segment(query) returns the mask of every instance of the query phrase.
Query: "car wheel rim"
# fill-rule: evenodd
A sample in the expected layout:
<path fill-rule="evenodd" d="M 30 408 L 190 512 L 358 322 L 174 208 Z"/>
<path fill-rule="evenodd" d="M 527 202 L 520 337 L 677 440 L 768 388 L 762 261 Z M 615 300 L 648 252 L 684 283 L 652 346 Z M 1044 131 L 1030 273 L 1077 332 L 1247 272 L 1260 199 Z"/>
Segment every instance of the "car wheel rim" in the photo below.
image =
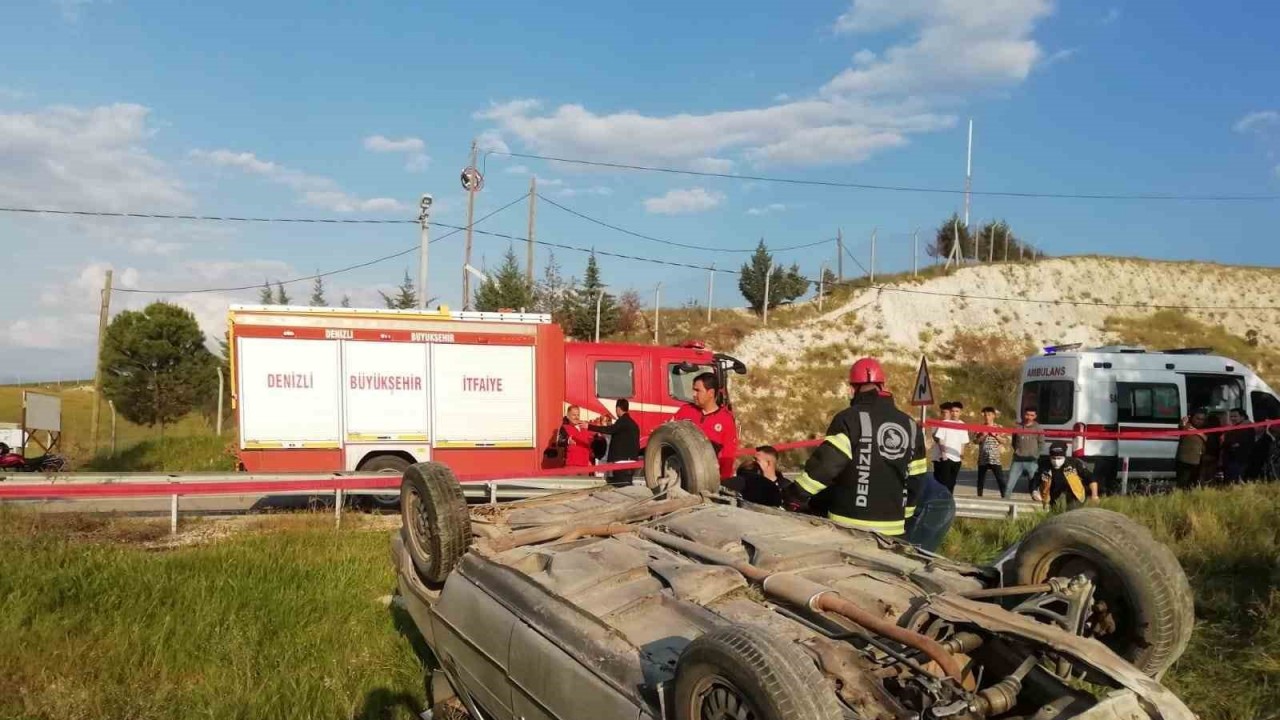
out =
<path fill-rule="evenodd" d="M 683 480 L 685 473 L 685 469 L 679 455 L 672 451 L 668 450 L 664 452 L 662 466 L 661 479 L 661 483 L 664 487 L 669 486 L 674 486 L 683 487 Z"/>
<path fill-rule="evenodd" d="M 1040 563 L 1036 575 L 1042 581 L 1052 577 L 1074 577 L 1082 574 L 1094 584 L 1094 593 L 1091 606 L 1086 613 L 1086 621 L 1083 636 L 1097 639 L 1114 651 L 1123 655 L 1140 641 L 1136 634 L 1136 619 L 1131 598 L 1119 577 L 1108 564 L 1089 554 L 1076 552 L 1061 552 L 1047 558 Z"/>
<path fill-rule="evenodd" d="M 386 506 L 390 506 L 398 503 L 400 499 L 398 495 L 384 494 L 374 494 L 370 497 L 377 503 Z M 394 469 L 385 469 L 378 472 L 381 474 L 402 474 L 402 472 Z"/>
<path fill-rule="evenodd" d="M 413 536 L 413 540 L 419 551 L 425 558 L 430 558 L 429 545 L 425 542 L 430 524 L 427 514 L 427 506 L 417 489 L 413 488 L 409 492 L 410 527 Z"/>
<path fill-rule="evenodd" d="M 695 686 L 691 701 L 693 705 L 690 717 L 700 720 L 756 720 L 761 717 L 754 705 L 734 684 L 721 676 L 715 675 L 703 679 Z"/>

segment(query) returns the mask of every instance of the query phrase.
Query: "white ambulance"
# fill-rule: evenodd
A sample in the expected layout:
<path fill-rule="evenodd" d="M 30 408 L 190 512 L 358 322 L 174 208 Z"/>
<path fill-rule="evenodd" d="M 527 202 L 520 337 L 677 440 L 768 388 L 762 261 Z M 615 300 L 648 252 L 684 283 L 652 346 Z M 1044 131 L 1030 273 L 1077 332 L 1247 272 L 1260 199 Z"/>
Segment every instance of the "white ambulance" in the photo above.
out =
<path fill-rule="evenodd" d="M 1133 346 L 1109 346 L 1085 349 L 1078 344 L 1047 347 L 1043 355 L 1028 358 L 1023 364 L 1017 408 L 1036 408 L 1040 424 L 1046 429 L 1073 431 L 1176 430 L 1182 418 L 1200 408 L 1211 414 L 1241 408 L 1253 421 L 1280 419 L 1280 402 L 1277 393 L 1241 362 L 1213 353 L 1211 348 L 1189 348 L 1155 351 Z M 1162 439 L 1065 441 L 1072 452 L 1090 465 L 1104 486 L 1115 479 L 1124 458 L 1128 458 L 1130 471 L 1172 476 L 1178 439 L 1174 437 Z"/>

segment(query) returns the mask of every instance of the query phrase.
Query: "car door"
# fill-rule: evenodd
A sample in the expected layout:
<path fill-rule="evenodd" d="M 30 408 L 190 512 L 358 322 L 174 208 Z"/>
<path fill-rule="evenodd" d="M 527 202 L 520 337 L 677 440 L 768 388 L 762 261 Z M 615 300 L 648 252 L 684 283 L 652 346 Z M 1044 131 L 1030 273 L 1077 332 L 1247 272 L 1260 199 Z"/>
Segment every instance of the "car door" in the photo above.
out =
<path fill-rule="evenodd" d="M 460 681 L 466 691 L 492 720 L 513 720 L 508 665 L 512 629 L 518 622 L 509 610 L 467 579 L 454 572 L 446 583 L 440 600 L 433 609 L 434 650 L 442 664 Z"/>
<path fill-rule="evenodd" d="M 640 708 L 617 690 L 603 681 L 592 671 L 527 624 L 519 623 L 512 632 L 510 651 L 510 674 L 513 709 L 516 720 L 570 720 L 586 718 L 629 720 L 639 717 Z"/>

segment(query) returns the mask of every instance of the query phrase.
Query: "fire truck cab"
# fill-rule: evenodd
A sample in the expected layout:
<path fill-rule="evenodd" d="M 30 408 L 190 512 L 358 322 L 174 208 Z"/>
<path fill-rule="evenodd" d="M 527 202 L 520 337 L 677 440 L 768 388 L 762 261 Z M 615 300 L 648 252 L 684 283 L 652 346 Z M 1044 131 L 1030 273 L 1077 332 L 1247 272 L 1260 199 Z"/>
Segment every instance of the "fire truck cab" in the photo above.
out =
<path fill-rule="evenodd" d="M 566 342 L 561 328 L 542 314 L 292 307 L 286 306 L 232 305 L 228 318 L 233 404 L 238 416 L 240 466 L 252 472 L 337 471 L 402 471 L 412 463 L 433 460 L 449 464 L 460 479 L 480 476 L 518 478 L 564 464 L 555 441 L 567 404 L 580 405 L 587 421 L 613 412 L 613 399 L 627 397 L 644 438 L 688 400 L 693 378 L 700 372 L 746 372 L 741 363 L 691 342 L 678 347 Z"/>

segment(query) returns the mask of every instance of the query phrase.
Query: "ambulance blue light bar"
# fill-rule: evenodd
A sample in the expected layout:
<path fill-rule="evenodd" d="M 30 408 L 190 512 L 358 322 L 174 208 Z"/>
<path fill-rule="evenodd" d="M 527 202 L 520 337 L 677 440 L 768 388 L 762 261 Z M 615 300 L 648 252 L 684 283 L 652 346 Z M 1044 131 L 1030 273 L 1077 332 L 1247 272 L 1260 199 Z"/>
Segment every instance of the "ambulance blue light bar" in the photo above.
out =
<path fill-rule="evenodd" d="M 1067 351 L 1077 349 L 1081 347 L 1083 343 L 1069 343 L 1071 344 L 1066 344 L 1044 347 L 1045 355 L 1054 355 L 1060 351 Z"/>

